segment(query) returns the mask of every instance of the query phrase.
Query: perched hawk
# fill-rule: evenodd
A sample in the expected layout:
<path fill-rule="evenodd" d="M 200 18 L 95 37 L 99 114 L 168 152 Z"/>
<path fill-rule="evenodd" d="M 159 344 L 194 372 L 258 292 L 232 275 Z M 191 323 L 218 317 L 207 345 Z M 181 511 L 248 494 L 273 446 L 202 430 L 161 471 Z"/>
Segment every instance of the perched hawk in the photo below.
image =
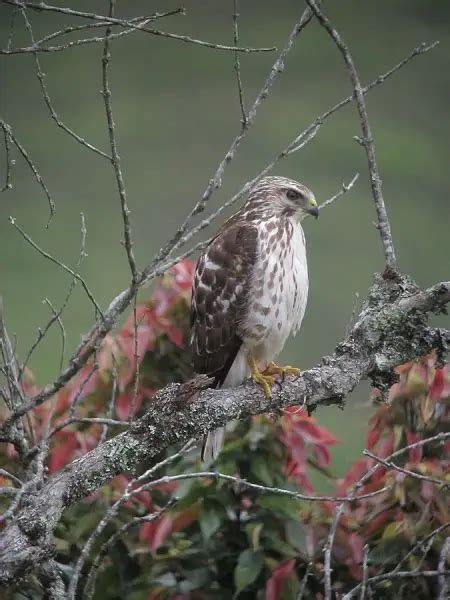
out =
<path fill-rule="evenodd" d="M 266 177 L 258 182 L 250 191 L 246 204 L 225 223 L 199 258 L 193 285 L 191 316 L 191 341 L 194 369 L 197 373 L 206 374 L 214 378 L 213 387 L 232 387 L 240 385 L 249 375 L 264 388 L 265 394 L 270 396 L 275 374 L 299 371 L 288 367 L 279 367 L 272 361 L 281 351 L 291 331 L 295 333 L 301 325 L 307 301 L 308 279 L 305 240 L 300 222 L 309 214 L 318 217 L 318 206 L 313 194 L 307 187 L 295 181 L 281 177 Z M 202 458 L 207 462 L 216 459 L 222 447 L 225 427 L 209 432 L 203 443 Z"/>

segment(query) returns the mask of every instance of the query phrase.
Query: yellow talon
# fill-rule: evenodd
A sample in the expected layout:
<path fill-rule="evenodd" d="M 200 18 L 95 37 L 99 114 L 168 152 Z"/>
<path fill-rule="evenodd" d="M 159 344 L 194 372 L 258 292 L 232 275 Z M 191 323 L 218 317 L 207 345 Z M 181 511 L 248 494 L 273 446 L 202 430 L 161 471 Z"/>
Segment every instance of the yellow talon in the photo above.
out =
<path fill-rule="evenodd" d="M 300 375 L 301 371 L 300 369 L 295 367 L 289 366 L 285 366 L 283 367 L 276 364 L 275 362 L 271 361 L 268 365 L 264 371 L 264 375 L 277 375 L 283 377 L 287 375 Z"/>
<path fill-rule="evenodd" d="M 266 371 L 263 373 L 259 370 L 255 360 L 251 355 L 248 360 L 249 365 L 251 370 L 251 375 L 254 382 L 261 385 L 267 398 L 270 398 L 272 395 L 271 387 L 275 384 L 275 377 L 270 374 L 266 374 Z"/>

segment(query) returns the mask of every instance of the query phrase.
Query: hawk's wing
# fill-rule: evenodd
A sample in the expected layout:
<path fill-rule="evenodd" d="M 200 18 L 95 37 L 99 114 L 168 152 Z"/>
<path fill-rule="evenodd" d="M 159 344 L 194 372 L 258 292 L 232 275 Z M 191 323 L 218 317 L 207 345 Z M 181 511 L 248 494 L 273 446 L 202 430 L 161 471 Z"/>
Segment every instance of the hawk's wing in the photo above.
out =
<path fill-rule="evenodd" d="M 242 343 L 238 330 L 248 310 L 248 296 L 250 288 L 251 277 L 256 260 L 258 231 L 255 226 L 242 222 L 225 226 L 213 240 L 198 261 L 193 285 L 191 315 L 191 345 L 193 354 L 194 370 L 198 373 L 205 373 L 215 378 L 215 386 L 221 385 L 233 363 Z"/>

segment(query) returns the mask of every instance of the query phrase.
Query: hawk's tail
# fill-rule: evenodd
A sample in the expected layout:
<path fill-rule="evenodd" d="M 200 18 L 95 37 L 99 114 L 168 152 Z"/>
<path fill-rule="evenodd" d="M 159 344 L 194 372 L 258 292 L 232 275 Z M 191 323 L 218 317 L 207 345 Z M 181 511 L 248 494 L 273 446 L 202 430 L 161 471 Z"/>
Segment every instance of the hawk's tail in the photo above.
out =
<path fill-rule="evenodd" d="M 204 463 L 209 464 L 217 459 L 224 445 L 225 427 L 221 427 L 212 431 L 211 431 L 204 437 L 201 454 L 201 458 Z"/>

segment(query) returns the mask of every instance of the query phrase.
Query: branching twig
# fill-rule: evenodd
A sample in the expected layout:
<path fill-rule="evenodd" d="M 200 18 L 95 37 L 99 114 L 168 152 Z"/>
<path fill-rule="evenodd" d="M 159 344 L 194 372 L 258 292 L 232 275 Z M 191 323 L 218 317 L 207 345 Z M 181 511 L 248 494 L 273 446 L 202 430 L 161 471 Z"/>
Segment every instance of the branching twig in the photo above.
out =
<path fill-rule="evenodd" d="M 4 3 L 21 8 L 25 7 L 36 10 L 61 13 L 70 16 L 80 17 L 92 20 L 103 21 L 111 25 L 117 25 L 126 28 L 136 29 L 153 35 L 175 40 L 186 43 L 198 45 L 222 51 L 241 52 L 245 53 L 266 52 L 271 52 L 277 49 L 274 47 L 263 47 L 259 48 L 249 47 L 238 47 L 209 42 L 193 38 L 189 36 L 171 33 L 155 29 L 151 29 L 140 25 L 135 25 L 132 21 L 114 18 L 103 15 L 79 11 L 64 7 L 52 6 L 42 2 L 38 4 L 22 0 L 0 0 Z"/>
<path fill-rule="evenodd" d="M 382 185 L 377 166 L 374 144 L 365 103 L 363 89 L 355 66 L 351 55 L 341 36 L 333 26 L 317 5 L 314 0 L 306 0 L 308 5 L 312 10 L 321 24 L 331 37 L 342 54 L 351 80 L 360 117 L 363 136 L 361 142 L 365 149 L 367 156 L 372 192 L 378 218 L 378 226 L 385 254 L 386 263 L 390 268 L 395 268 L 396 262 L 394 247 L 388 218 L 382 191 Z"/>
<path fill-rule="evenodd" d="M 19 379 L 22 380 L 23 374 L 32 355 L 51 327 L 58 319 L 61 319 L 63 313 L 70 299 L 77 282 L 77 278 L 73 277 L 62 305 L 47 323 L 43 329 L 38 328 L 38 334 L 36 339 L 30 348 L 20 369 Z M 87 256 L 86 249 L 86 240 L 87 232 L 84 214 L 80 212 L 81 222 L 81 243 L 79 257 L 75 267 L 76 271 L 79 271 L 83 259 Z M 64 357 L 64 348 L 62 352 L 62 357 Z M 60 365 L 60 372 L 63 367 Z"/>
<path fill-rule="evenodd" d="M 102 311 L 89 288 L 83 277 L 59 260 L 43 249 L 21 228 L 13 217 L 9 217 L 9 221 L 28 243 L 42 256 L 60 267 L 74 278 L 80 282 L 88 297 L 98 314 L 103 318 L 104 318 Z"/>
<path fill-rule="evenodd" d="M 102 94 L 104 101 L 108 127 L 111 152 L 111 159 L 115 174 L 120 199 L 124 231 L 124 243 L 132 276 L 132 282 L 135 283 L 137 278 L 137 269 L 133 249 L 133 244 L 129 217 L 130 215 L 120 162 L 115 135 L 115 125 L 112 111 L 111 100 L 111 93 L 109 85 L 109 76 L 110 52 L 109 37 L 111 33 L 111 27 L 107 27 L 102 62 L 102 79 L 103 85 Z M 110 17 L 114 12 L 115 0 L 110 0 Z"/>
<path fill-rule="evenodd" d="M 7 123 L 0 119 L 0 125 L 9 138 L 9 139 L 16 147 L 28 165 L 38 183 L 43 190 L 47 198 L 50 212 L 47 224 L 48 227 L 55 213 L 55 204 L 45 183 L 36 167 L 26 151 L 12 131 L 11 127 Z"/>
<path fill-rule="evenodd" d="M 284 46 L 270 70 L 268 75 L 252 106 L 246 116 L 246 126 L 241 128 L 239 132 L 232 142 L 226 154 L 219 164 L 213 176 L 210 180 L 202 196 L 195 204 L 180 227 L 175 234 L 160 251 L 151 265 L 148 270 L 152 270 L 154 267 L 159 265 L 170 253 L 175 251 L 180 245 L 184 235 L 193 218 L 204 210 L 207 203 L 215 190 L 220 187 L 223 174 L 226 168 L 232 161 L 241 143 L 245 137 L 249 129 L 254 123 L 258 110 L 268 96 L 270 90 L 284 69 L 284 62 L 292 48 L 297 37 L 310 21 L 312 17 L 311 10 L 306 9 L 292 30 Z"/>
<path fill-rule="evenodd" d="M 242 121 L 242 127 L 246 129 L 247 123 L 247 117 L 245 109 L 241 76 L 239 54 L 238 52 L 235 52 L 234 63 L 234 69 L 236 74 L 236 78 L 238 90 L 239 102 L 241 113 Z M 238 46 L 239 41 L 238 20 L 239 16 L 238 9 L 238 0 L 233 0 L 234 7 L 233 16 L 234 44 L 236 46 Z"/>
<path fill-rule="evenodd" d="M 63 29 L 52 33 L 45 36 L 39 40 L 34 42 L 32 46 L 16 48 L 12 48 L 10 42 L 5 50 L 0 49 L 0 54 L 9 55 L 7 54 L 46 53 L 57 52 L 81 45 L 93 43 L 102 43 L 106 40 L 104 36 L 100 36 L 82 39 L 73 40 L 58 46 L 42 46 L 46 43 L 61 36 L 67 35 L 75 32 L 105 27 L 109 25 L 116 25 L 105 21 L 94 21 L 82 25 L 66 27 Z M 184 9 L 181 8 L 163 13 L 156 13 L 147 17 L 135 17 L 129 21 L 138 26 L 131 28 L 109 35 L 109 39 L 115 39 L 139 31 L 139 28 L 157 19 L 178 14 L 185 14 Z M 12 15 L 15 14 L 13 10 Z"/>
<path fill-rule="evenodd" d="M 391 461 L 381 458 L 377 456 L 368 450 L 366 448 L 363 453 L 363 454 L 369 457 L 378 463 L 384 466 L 388 469 L 393 469 L 401 473 L 418 480 L 425 481 L 432 483 L 441 487 L 444 489 L 450 484 L 446 484 L 444 480 L 442 480 L 424 475 L 404 468 L 397 465 Z"/>
<path fill-rule="evenodd" d="M 85 147 L 104 158 L 111 160 L 110 156 L 87 141 L 70 128 L 60 119 L 53 106 L 45 81 L 45 75 L 42 71 L 40 61 L 37 53 L 33 52 L 35 60 L 37 75 L 43 98 L 52 118 L 59 127 L 78 142 Z M 33 47 L 35 46 L 34 36 L 31 24 L 24 9 L 21 9 L 21 13 L 31 40 Z"/>

